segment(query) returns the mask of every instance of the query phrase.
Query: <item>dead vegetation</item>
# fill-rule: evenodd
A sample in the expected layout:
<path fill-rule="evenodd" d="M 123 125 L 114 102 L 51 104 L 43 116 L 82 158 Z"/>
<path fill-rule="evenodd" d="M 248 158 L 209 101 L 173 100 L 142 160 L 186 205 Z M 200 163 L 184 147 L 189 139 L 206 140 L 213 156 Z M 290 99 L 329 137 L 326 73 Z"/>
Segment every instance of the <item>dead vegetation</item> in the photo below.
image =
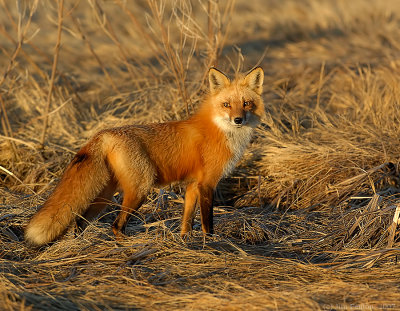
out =
<path fill-rule="evenodd" d="M 138 1 L 60 0 L 56 1 L 0 1 L 1 74 L 0 81 L 0 198 L 0 278 L 0 304 L 3 310 L 218 309 L 222 310 L 245 309 L 313 310 L 354 309 L 398 309 L 400 295 L 398 278 L 400 191 L 399 161 L 400 143 L 400 62 L 400 10 L 394 0 L 350 1 L 260 1 L 166 1 L 144 0 Z M 22 240 L 23 228 L 29 218 L 47 197 L 75 152 L 90 136 L 101 128 L 130 123 L 143 123 L 184 118 L 194 110 L 206 89 L 205 78 L 209 65 L 216 65 L 232 74 L 249 69 L 260 62 L 266 72 L 264 97 L 268 116 L 257 132 L 253 142 L 234 174 L 220 183 L 216 193 L 215 236 L 205 240 L 196 221 L 193 237 L 185 242 L 178 237 L 183 196 L 179 187 L 155 190 L 139 214 L 129 222 L 126 239 L 116 241 L 110 229 L 120 198 L 115 196 L 115 206 L 77 237 L 72 230 L 62 239 L 42 249 L 29 249 Z"/>

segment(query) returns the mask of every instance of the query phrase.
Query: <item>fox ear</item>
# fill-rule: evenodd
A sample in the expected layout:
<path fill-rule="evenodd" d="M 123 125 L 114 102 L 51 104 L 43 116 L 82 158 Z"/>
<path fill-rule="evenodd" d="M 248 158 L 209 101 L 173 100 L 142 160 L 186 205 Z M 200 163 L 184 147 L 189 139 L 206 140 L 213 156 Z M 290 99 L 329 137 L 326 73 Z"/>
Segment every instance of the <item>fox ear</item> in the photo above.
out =
<path fill-rule="evenodd" d="M 223 73 L 217 69 L 213 67 L 211 67 L 209 71 L 209 77 L 210 91 L 213 93 L 218 90 L 229 85 L 230 81 L 228 77 Z"/>
<path fill-rule="evenodd" d="M 245 77 L 244 81 L 246 85 L 247 85 L 258 94 L 261 95 L 263 86 L 264 74 L 264 70 L 260 67 L 256 67 L 248 73 Z"/>

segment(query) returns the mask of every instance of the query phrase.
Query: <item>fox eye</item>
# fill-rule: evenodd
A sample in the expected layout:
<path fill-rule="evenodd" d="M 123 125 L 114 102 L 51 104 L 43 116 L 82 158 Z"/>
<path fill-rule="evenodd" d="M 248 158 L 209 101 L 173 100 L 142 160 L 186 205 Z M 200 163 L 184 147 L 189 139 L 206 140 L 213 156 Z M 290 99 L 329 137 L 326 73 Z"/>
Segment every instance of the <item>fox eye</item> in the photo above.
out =
<path fill-rule="evenodd" d="M 228 102 L 224 102 L 223 105 L 225 108 L 230 108 L 231 106 Z"/>
<path fill-rule="evenodd" d="M 247 107 L 251 105 L 251 102 L 247 101 L 246 100 L 243 104 L 244 107 Z"/>

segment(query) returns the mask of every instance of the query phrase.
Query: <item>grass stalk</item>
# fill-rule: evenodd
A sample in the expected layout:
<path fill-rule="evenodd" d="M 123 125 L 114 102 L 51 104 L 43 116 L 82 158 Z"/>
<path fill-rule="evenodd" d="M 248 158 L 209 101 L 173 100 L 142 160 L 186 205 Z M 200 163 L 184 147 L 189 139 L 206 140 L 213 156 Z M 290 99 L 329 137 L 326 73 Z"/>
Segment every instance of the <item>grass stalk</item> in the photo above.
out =
<path fill-rule="evenodd" d="M 76 27 L 77 28 L 82 40 L 84 41 L 88 48 L 90 52 L 96 60 L 103 72 L 110 84 L 116 94 L 120 93 L 117 87 L 109 73 L 105 67 L 99 56 L 97 54 L 93 48 L 92 44 L 90 42 L 89 38 L 84 33 L 80 26 L 79 21 L 75 18 L 73 18 L 74 23 Z"/>
<path fill-rule="evenodd" d="M 47 96 L 46 107 L 45 107 L 43 127 L 40 140 L 40 148 L 43 149 L 49 122 L 49 115 L 52 98 L 53 91 L 54 87 L 54 83 L 56 74 L 60 48 L 61 44 L 61 37 L 63 24 L 63 20 L 64 0 L 58 0 L 58 14 L 57 35 L 57 39 L 54 52 L 53 58 L 53 62 L 51 75 L 49 83 L 49 87 Z"/>

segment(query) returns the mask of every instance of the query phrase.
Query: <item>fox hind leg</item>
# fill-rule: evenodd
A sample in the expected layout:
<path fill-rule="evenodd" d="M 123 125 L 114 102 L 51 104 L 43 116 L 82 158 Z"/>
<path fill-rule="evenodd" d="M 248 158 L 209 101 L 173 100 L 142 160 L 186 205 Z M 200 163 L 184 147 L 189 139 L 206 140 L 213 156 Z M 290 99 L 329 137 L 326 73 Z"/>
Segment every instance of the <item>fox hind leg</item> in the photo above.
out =
<path fill-rule="evenodd" d="M 112 229 L 115 236 L 118 237 L 124 232 L 129 219 L 139 208 L 142 205 L 146 198 L 146 194 L 135 193 L 133 190 L 128 192 L 124 192 L 124 197 L 121 210 L 113 224 Z"/>
<path fill-rule="evenodd" d="M 113 224 L 112 229 L 117 238 L 124 231 L 130 217 L 143 203 L 154 184 L 154 180 L 156 175 L 156 170 L 141 142 L 137 140 L 134 136 L 129 136 L 129 143 L 116 137 L 113 137 L 111 150 L 106 157 L 111 170 L 118 184 L 118 188 L 122 190 L 123 194 L 123 200 L 121 210 Z"/>
<path fill-rule="evenodd" d="M 148 161 L 146 164 L 146 158 L 140 154 L 131 155 L 130 159 L 135 158 L 141 161 L 140 165 L 132 166 L 129 159 L 125 157 L 122 152 L 119 154 L 113 153 L 109 158 L 116 180 L 118 180 L 118 187 L 123 191 L 123 200 L 121 210 L 113 224 L 112 229 L 116 237 L 118 237 L 124 232 L 129 219 L 139 208 L 145 200 L 150 190 L 154 183 L 154 173 L 152 165 Z M 129 166 L 125 164 L 130 163 Z"/>

